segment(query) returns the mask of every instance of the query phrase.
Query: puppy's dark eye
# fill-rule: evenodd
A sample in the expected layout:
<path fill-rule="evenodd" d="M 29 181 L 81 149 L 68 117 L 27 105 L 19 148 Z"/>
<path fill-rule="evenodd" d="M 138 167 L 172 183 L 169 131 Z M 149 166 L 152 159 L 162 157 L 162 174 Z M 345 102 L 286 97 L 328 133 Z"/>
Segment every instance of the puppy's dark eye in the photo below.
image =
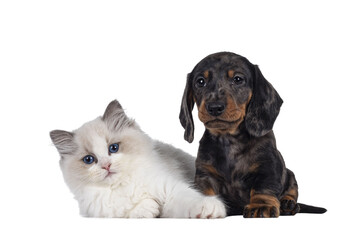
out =
<path fill-rule="evenodd" d="M 241 76 L 237 75 L 235 75 L 233 79 L 233 83 L 237 85 L 241 85 L 245 83 L 245 79 Z"/>
<path fill-rule="evenodd" d="M 195 85 L 197 86 L 195 87 L 201 88 L 206 86 L 206 82 L 204 78 L 202 77 L 201 77 L 197 79 Z"/>
<path fill-rule="evenodd" d="M 109 147 L 109 151 L 110 153 L 114 153 L 118 152 L 119 148 L 119 144 L 115 143 L 113 145 L 112 143 Z"/>
<path fill-rule="evenodd" d="M 83 162 L 87 164 L 92 164 L 95 160 L 95 158 L 93 156 L 89 155 L 88 155 L 83 158 Z"/>

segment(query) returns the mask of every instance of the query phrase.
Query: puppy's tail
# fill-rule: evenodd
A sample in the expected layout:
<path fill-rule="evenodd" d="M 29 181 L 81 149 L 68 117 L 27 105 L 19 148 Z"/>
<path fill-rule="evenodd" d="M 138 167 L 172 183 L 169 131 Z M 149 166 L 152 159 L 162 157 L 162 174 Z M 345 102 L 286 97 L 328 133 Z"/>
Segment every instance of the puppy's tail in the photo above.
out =
<path fill-rule="evenodd" d="M 299 213 L 306 213 L 321 214 L 325 213 L 327 210 L 327 209 L 319 207 L 312 206 L 300 203 L 298 203 L 298 204 L 300 208 Z"/>

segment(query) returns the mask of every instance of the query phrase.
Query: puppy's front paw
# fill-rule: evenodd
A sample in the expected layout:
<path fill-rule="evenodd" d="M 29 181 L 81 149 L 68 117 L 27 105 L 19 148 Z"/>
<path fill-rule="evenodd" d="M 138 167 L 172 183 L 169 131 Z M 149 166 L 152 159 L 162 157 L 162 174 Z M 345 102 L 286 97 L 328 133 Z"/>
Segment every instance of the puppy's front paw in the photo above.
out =
<path fill-rule="evenodd" d="M 159 216 L 160 214 L 160 207 L 158 203 L 155 200 L 151 199 L 144 199 L 133 209 L 130 212 L 128 217 L 131 218 L 155 218 Z"/>
<path fill-rule="evenodd" d="M 290 199 L 283 199 L 279 202 L 281 203 L 280 210 L 281 215 L 294 215 L 300 211 L 300 206 L 294 200 Z"/>
<path fill-rule="evenodd" d="M 278 207 L 267 204 L 253 203 L 246 205 L 244 210 L 243 217 L 246 218 L 271 218 L 278 217 L 280 212 Z"/>
<path fill-rule="evenodd" d="M 189 217 L 192 218 L 224 218 L 226 215 L 226 210 L 225 206 L 220 200 L 215 197 L 204 197 L 201 201 L 195 204 L 190 210 Z"/>

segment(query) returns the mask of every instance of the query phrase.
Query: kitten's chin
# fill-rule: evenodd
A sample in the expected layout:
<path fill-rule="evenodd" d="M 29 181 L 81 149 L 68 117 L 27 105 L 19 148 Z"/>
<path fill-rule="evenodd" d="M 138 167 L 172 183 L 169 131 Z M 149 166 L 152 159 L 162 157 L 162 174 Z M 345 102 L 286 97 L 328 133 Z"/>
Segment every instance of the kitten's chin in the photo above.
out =
<path fill-rule="evenodd" d="M 116 174 L 115 172 L 108 172 L 106 176 L 104 177 L 106 178 L 110 177 Z"/>
<path fill-rule="evenodd" d="M 110 184 L 110 185 L 115 183 L 117 179 L 117 177 L 118 177 L 116 172 L 108 172 L 105 176 L 103 180 L 103 182 L 107 183 L 105 184 Z"/>

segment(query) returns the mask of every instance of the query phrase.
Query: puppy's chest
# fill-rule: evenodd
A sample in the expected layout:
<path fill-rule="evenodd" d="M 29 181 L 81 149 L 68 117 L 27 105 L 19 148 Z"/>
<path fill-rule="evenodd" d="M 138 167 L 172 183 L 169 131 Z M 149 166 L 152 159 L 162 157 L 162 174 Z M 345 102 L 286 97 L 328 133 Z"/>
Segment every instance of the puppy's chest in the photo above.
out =
<path fill-rule="evenodd" d="M 248 145 L 238 141 L 235 139 L 219 139 L 216 141 L 214 141 L 207 145 L 204 158 L 207 163 L 213 166 L 217 170 L 218 174 L 222 176 L 225 182 L 225 183 L 233 185 L 234 182 L 238 185 L 239 181 L 243 181 L 248 178 L 248 174 L 252 172 L 252 168 L 254 168 L 254 164 L 252 163 L 252 159 L 250 158 Z M 202 157 L 200 155 L 200 162 Z"/>
<path fill-rule="evenodd" d="M 239 196 L 244 205 L 249 199 L 251 186 L 252 186 L 256 175 L 255 173 L 256 165 L 251 157 L 249 146 L 240 142 L 224 140 L 226 141 L 215 141 L 207 146 L 207 152 L 201 157 L 202 153 L 198 159 L 199 161 L 212 166 L 216 171 L 208 171 L 208 178 L 213 179 L 209 182 L 216 183 L 218 191 L 226 201 L 230 204 L 233 202 L 239 202 Z"/>

